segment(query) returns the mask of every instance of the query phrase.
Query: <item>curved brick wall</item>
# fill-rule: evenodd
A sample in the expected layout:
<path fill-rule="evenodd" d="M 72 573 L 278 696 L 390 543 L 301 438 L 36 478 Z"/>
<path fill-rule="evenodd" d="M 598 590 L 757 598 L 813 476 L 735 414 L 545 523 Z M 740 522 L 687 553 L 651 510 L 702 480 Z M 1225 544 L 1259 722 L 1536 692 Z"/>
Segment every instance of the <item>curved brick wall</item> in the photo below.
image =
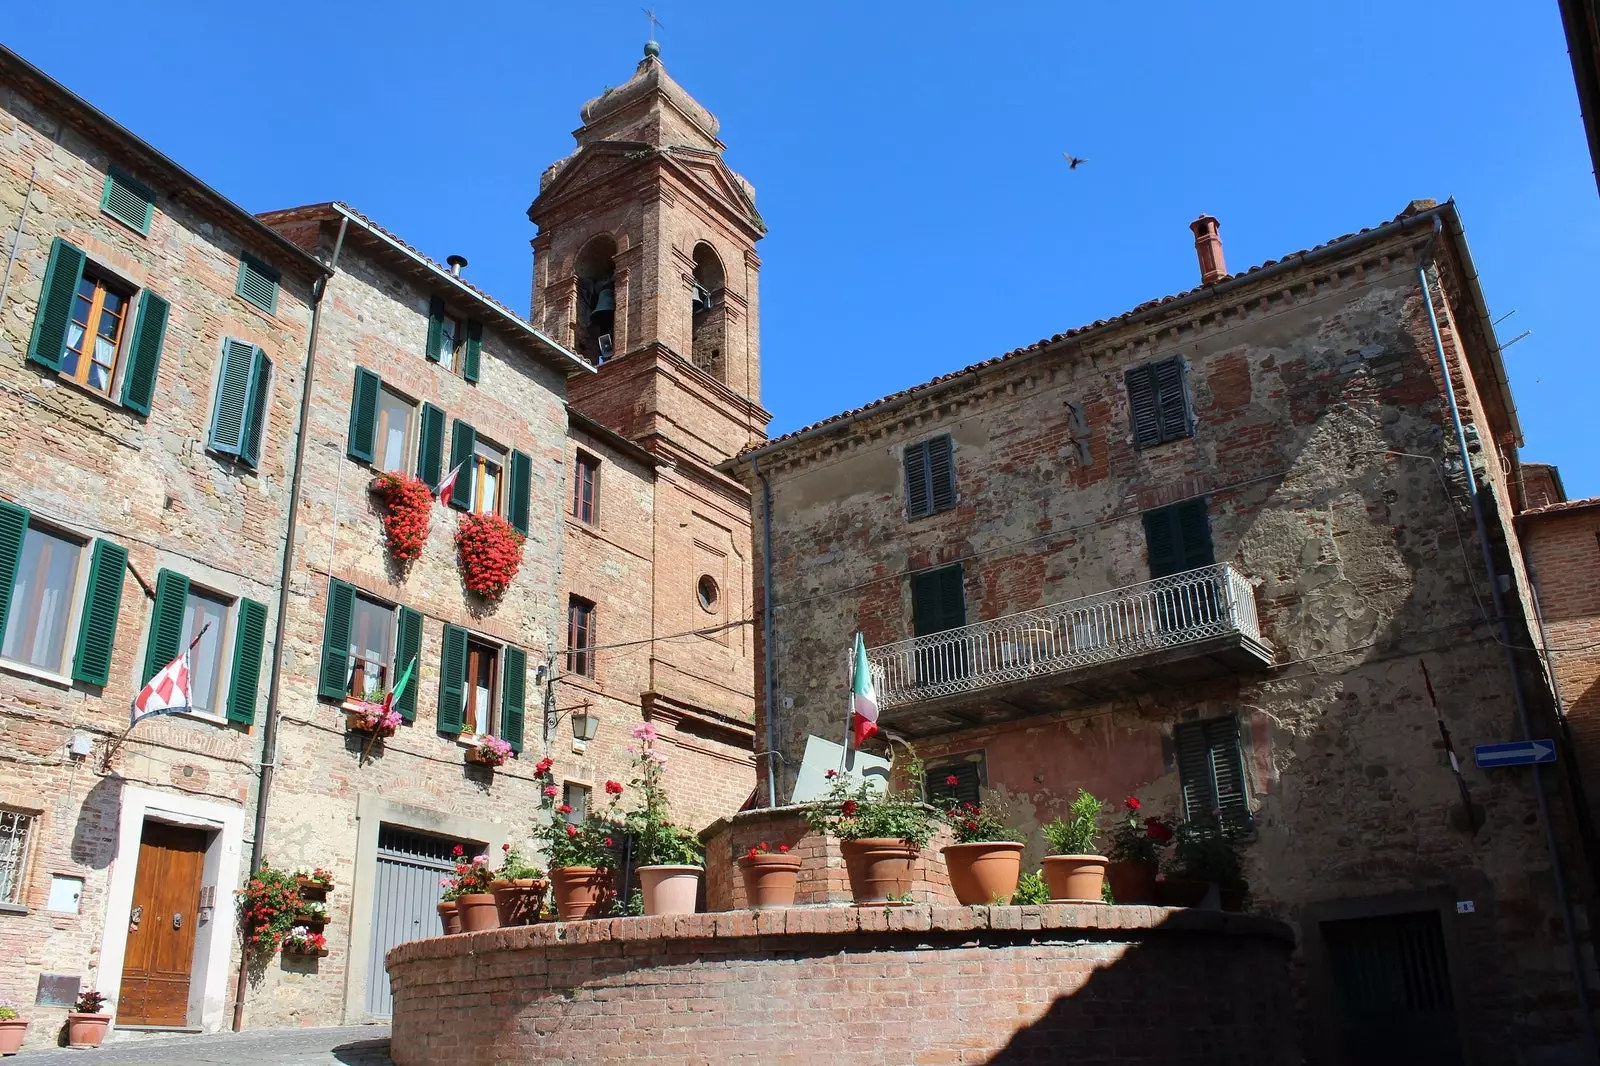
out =
<path fill-rule="evenodd" d="M 419 941 L 393 949 L 387 961 L 394 994 L 392 1057 L 399 1066 L 441 1063 L 751 1063 L 914 1064 L 1061 1061 L 1086 1066 L 1171 1066 L 1184 1063 L 1276 1066 L 1297 1061 L 1289 962 L 1293 934 L 1281 923 L 1251 916 L 1158 908 L 1051 905 L 1039 907 L 802 908 L 551 924 Z"/>

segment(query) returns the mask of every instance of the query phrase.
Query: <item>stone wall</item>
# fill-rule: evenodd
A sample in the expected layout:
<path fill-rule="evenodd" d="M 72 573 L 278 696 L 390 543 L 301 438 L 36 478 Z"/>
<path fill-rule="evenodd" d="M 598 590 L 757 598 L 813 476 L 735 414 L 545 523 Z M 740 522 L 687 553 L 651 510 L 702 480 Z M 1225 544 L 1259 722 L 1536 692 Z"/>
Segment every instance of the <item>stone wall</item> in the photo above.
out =
<path fill-rule="evenodd" d="M 1254 833 L 1244 852 L 1254 907 L 1296 922 L 1309 905 L 1428 889 L 1476 904 L 1473 915 L 1440 917 L 1463 944 L 1467 1025 L 1491 1059 L 1515 1046 L 1561 1048 L 1576 1035 L 1560 909 L 1527 775 L 1465 767 L 1480 828 L 1470 831 L 1418 667 L 1425 663 L 1458 751 L 1517 736 L 1511 673 L 1488 616 L 1490 596 L 1414 264 L 1421 236 L 1400 236 L 1273 279 L 1078 341 L 1063 337 L 922 391 L 921 395 L 761 458 L 773 486 L 775 643 L 782 795 L 791 787 L 807 735 L 837 736 L 848 681 L 839 665 L 856 629 L 875 647 L 911 636 L 910 574 L 960 561 L 969 623 L 1135 584 L 1150 578 L 1143 513 L 1184 499 L 1206 499 L 1216 561 L 1234 563 L 1250 580 L 1274 667 L 1166 687 L 1130 683 L 1118 697 L 1081 685 L 1075 709 L 1027 715 L 1028 687 L 1006 693 L 1016 720 L 992 726 L 957 701 L 945 725 L 917 743 L 924 758 L 977 752 L 986 766 L 988 798 L 1005 802 L 1030 834 L 1028 863 L 1044 850 L 1036 828 L 1063 812 L 1081 787 L 1116 802 L 1135 792 L 1153 814 L 1184 816 L 1172 731 L 1183 722 L 1238 714 Z M 1515 615 L 1524 586 L 1512 542 L 1510 493 L 1500 450 L 1510 437 L 1494 386 L 1474 376 L 1485 364 L 1460 278 L 1471 272 L 1440 247 L 1446 296 L 1437 302 L 1463 417 L 1475 428 L 1492 545 L 1515 587 L 1506 604 Z M 1133 444 L 1124 374 L 1130 366 L 1181 354 L 1197 427 L 1192 437 L 1140 449 Z M 952 435 L 959 502 L 951 511 L 908 522 L 901 454 L 905 446 L 943 432 Z M 1570 850 L 1574 826 L 1556 802 L 1555 829 Z M 1539 944 L 1504 966 L 1510 944 Z M 1535 677 L 1528 696 L 1537 715 L 1541 696 Z"/>
<path fill-rule="evenodd" d="M 1291 937 L 1284 925 L 1260 918 L 1152 908 L 1054 905 L 1039 907 L 808 908 L 544 925 L 416 942 L 393 951 L 388 960 L 397 999 L 391 1054 L 399 1066 L 462 1058 L 484 1063 L 759 1062 L 920 1063 L 1071 1061 L 1096 1066 L 1165 1066 L 1222 1062 L 1275 1066 L 1298 1061 L 1288 982 Z"/>
<path fill-rule="evenodd" d="M 137 856 L 118 854 L 126 788 L 135 787 L 232 818 L 252 807 L 265 686 L 275 657 L 271 642 L 312 286 L 318 268 L 257 229 L 243 209 L 214 210 L 215 194 L 190 196 L 166 162 L 97 127 L 85 110 L 7 76 L 0 85 L 0 232 L 17 238 L 6 303 L 0 310 L 0 405 L 8 430 L 0 436 L 0 498 L 28 509 L 31 525 L 83 543 L 60 670 L 0 661 L 0 807 L 34 817 L 25 845 L 18 904 L 0 906 L 0 954 L 14 962 L 0 976 L 0 998 L 20 1002 L 33 1022 L 31 1043 L 53 1040 L 65 1011 L 32 1006 L 40 972 L 69 974 L 116 997 L 126 913 L 108 913 L 115 873 L 131 879 Z M 104 770 L 106 748 L 128 725 L 130 703 L 141 687 L 155 584 L 162 568 L 188 576 L 195 586 L 231 601 L 222 666 L 228 675 L 240 596 L 265 604 L 269 610 L 254 724 L 230 723 L 222 717 L 223 690 L 211 714 L 167 717 L 140 724 Z M 134 296 L 109 397 L 26 360 L 53 240 L 60 237 L 84 251 L 92 268 Z M 274 362 L 260 460 L 255 468 L 206 450 L 224 336 L 259 344 Z M 70 678 L 92 541 L 107 540 L 128 550 L 107 685 L 97 686 Z M 141 414 L 119 402 L 139 295 L 148 290 L 171 303 L 150 415 Z M 148 236 L 101 211 L 102 191 L 111 165 L 156 188 Z M 275 314 L 268 314 L 234 294 L 242 252 L 284 270 Z M 213 973 L 189 1023 L 212 1028 L 225 1024 L 224 987 Z M 214 932 L 231 942 L 231 884 L 207 883 L 218 904 L 200 939 L 206 944 Z M 70 910 L 47 909 L 52 879 L 81 879 L 81 897 Z M 80 733 L 94 741 L 87 757 L 68 754 L 69 740 Z M 237 834 L 225 843 L 237 854 Z"/>

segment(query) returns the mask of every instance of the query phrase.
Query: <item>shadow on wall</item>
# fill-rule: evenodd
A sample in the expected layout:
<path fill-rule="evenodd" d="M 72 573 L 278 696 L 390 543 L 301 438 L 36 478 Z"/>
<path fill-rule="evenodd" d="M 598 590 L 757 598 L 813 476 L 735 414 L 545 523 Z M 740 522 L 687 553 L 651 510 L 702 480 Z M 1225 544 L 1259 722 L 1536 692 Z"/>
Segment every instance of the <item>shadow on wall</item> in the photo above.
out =
<path fill-rule="evenodd" d="M 71 856 L 75 863 L 96 870 L 106 869 L 116 857 L 119 814 L 123 780 L 119 775 L 112 774 L 98 780 L 85 796 L 78 813 L 71 844 Z"/>

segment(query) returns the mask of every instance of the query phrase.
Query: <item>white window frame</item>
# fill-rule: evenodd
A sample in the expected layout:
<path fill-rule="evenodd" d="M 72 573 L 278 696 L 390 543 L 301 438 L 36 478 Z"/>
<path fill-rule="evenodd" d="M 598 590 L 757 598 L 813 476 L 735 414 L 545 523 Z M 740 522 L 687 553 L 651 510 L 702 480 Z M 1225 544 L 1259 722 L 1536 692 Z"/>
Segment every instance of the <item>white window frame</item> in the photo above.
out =
<path fill-rule="evenodd" d="M 396 680 L 396 657 L 398 638 L 399 604 L 369 594 L 355 586 L 351 615 L 351 639 L 354 640 L 356 604 L 363 600 L 389 611 L 389 657 L 385 669 L 383 686 L 390 690 Z M 358 699 L 349 693 L 348 684 L 353 672 L 356 656 L 347 650 L 345 674 L 347 679 L 346 693 L 341 703 L 352 706 Z"/>
<path fill-rule="evenodd" d="M 236 596 L 190 580 L 189 596 L 197 594 L 226 604 L 222 625 L 223 629 L 219 651 L 218 674 L 214 687 L 213 708 L 206 710 L 191 709 L 182 716 L 213 724 L 227 724 L 226 703 L 231 683 L 231 664 L 240 598 Z M 186 650 L 193 637 L 186 629 L 182 637 L 182 648 Z M 188 602 L 186 597 L 185 610 L 187 614 Z"/>
<path fill-rule="evenodd" d="M 509 509 L 509 475 L 510 449 L 503 448 L 480 436 L 475 436 L 470 472 L 471 478 L 468 505 L 469 513 L 491 513 L 503 516 Z M 480 511 L 478 504 L 479 480 L 479 459 L 497 462 L 496 486 L 499 503 L 491 512 Z"/>
<path fill-rule="evenodd" d="M 63 642 L 62 659 L 58 670 L 48 670 L 23 661 L 10 659 L 0 654 L 0 669 L 70 687 L 73 683 L 71 675 L 74 667 L 78 639 L 92 558 L 92 538 L 48 521 L 40 522 L 36 513 L 30 510 L 28 528 L 24 537 L 38 531 L 77 544 L 79 551 L 78 564 L 69 601 L 67 624 Z M 7 633 L 13 621 L 16 605 L 13 600 L 7 622 Z"/>
<path fill-rule="evenodd" d="M 420 403 L 393 389 L 386 383 L 380 381 L 379 395 L 374 428 L 373 455 L 373 469 L 379 472 L 389 472 L 401 474 L 410 474 L 414 467 L 418 446 L 417 433 L 419 426 Z M 394 471 L 385 471 L 380 450 L 384 448 L 383 433 L 383 402 L 385 395 L 397 401 L 406 408 L 406 420 L 402 455 L 399 468 Z"/>

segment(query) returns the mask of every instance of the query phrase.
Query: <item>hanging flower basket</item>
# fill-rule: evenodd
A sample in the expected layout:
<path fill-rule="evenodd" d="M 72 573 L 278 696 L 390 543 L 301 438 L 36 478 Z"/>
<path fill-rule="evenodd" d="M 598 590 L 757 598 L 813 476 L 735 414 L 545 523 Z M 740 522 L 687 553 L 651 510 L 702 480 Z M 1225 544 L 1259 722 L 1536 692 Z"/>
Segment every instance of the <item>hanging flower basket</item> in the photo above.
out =
<path fill-rule="evenodd" d="M 497 599 L 512 582 L 520 567 L 525 537 L 514 529 L 504 518 L 494 514 L 463 514 L 461 518 L 456 540 L 460 570 L 466 587 L 471 591 L 490 599 Z"/>
<path fill-rule="evenodd" d="M 489 735 L 480 735 L 475 740 L 474 745 L 466 749 L 465 757 L 468 761 L 478 763 L 492 768 L 500 766 L 510 758 L 513 750 L 510 743 Z"/>
<path fill-rule="evenodd" d="M 382 702 L 364 700 L 346 705 L 347 728 L 352 731 L 372 734 L 378 737 L 391 737 L 403 720 L 401 712 L 392 706 L 386 709 Z"/>
<path fill-rule="evenodd" d="M 384 503 L 383 525 L 389 554 L 398 562 L 408 563 L 420 557 L 427 542 L 434 498 L 432 491 L 424 481 L 413 476 L 384 473 L 373 479 L 370 488 Z"/>

